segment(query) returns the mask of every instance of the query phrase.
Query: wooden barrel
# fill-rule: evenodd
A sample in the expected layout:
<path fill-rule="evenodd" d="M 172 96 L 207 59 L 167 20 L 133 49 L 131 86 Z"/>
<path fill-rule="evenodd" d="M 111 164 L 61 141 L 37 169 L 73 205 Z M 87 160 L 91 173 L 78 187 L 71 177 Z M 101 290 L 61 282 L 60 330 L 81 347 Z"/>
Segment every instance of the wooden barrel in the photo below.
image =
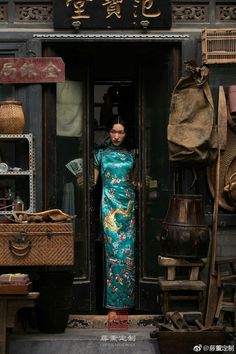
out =
<path fill-rule="evenodd" d="M 23 114 L 22 104 L 20 101 L 8 100 L 3 100 L 5 101 L 0 101 L 0 133 L 3 134 L 23 134 L 25 122 L 24 113 Z"/>
<path fill-rule="evenodd" d="M 170 199 L 169 207 L 166 216 L 165 220 L 163 223 L 160 241 L 161 250 L 161 254 L 168 257 L 195 258 L 204 258 L 208 256 L 209 240 L 209 229 L 205 222 L 203 206 L 202 200 L 202 196 L 198 195 L 173 195 Z"/>

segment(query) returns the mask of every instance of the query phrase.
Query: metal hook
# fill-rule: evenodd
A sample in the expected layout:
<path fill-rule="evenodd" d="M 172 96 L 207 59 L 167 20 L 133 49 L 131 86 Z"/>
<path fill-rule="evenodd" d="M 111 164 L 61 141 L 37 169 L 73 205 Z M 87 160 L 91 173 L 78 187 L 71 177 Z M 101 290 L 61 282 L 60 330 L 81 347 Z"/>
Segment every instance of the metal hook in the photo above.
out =
<path fill-rule="evenodd" d="M 147 20 L 142 20 L 140 23 L 140 24 L 143 29 L 143 30 L 147 30 L 150 25 L 150 22 Z"/>
<path fill-rule="evenodd" d="M 80 28 L 81 24 L 81 22 L 79 21 L 74 21 L 73 20 L 72 25 L 74 28 L 76 32 L 78 32 Z"/>

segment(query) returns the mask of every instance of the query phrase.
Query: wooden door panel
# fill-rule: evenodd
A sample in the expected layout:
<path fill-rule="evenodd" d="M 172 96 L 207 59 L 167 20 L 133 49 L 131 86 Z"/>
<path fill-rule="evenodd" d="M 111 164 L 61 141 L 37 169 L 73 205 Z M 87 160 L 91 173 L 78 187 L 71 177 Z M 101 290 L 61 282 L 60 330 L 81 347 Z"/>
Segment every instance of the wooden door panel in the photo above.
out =
<path fill-rule="evenodd" d="M 93 121 L 90 115 L 90 90 L 89 61 L 72 55 L 72 47 L 68 47 L 66 51 L 61 47 L 51 47 L 44 50 L 48 56 L 59 56 L 64 59 L 66 70 L 66 79 L 64 83 L 58 83 L 54 87 L 46 88 L 45 95 L 45 151 L 45 204 L 45 208 L 58 208 L 70 214 L 77 215 L 74 224 L 75 246 L 75 262 L 74 266 L 66 269 L 74 272 L 73 296 L 72 309 L 73 313 L 84 312 L 88 313 L 95 310 L 94 271 L 94 247 L 92 243 L 93 237 L 91 237 L 92 227 L 88 226 L 92 224 L 91 193 L 90 187 L 92 174 L 90 161 L 92 157 L 91 134 L 92 128 L 89 123 Z"/>
<path fill-rule="evenodd" d="M 147 311 L 156 312 L 160 311 L 158 301 L 159 297 L 157 285 L 157 278 L 163 270 L 159 269 L 157 260 L 160 250 L 159 238 L 163 220 L 167 211 L 170 188 L 167 137 L 167 129 L 169 105 L 170 93 L 172 88 L 173 78 L 173 74 L 177 70 L 170 71 L 171 66 L 173 65 L 172 48 L 167 45 L 159 46 L 159 50 L 154 50 L 141 64 L 141 72 L 140 81 L 141 93 L 140 102 L 142 102 L 140 114 L 140 167 L 140 177 L 142 188 L 140 191 L 139 210 L 139 214 L 140 226 L 138 234 L 138 243 L 139 247 L 138 260 L 138 291 L 137 305 L 138 309 Z"/>

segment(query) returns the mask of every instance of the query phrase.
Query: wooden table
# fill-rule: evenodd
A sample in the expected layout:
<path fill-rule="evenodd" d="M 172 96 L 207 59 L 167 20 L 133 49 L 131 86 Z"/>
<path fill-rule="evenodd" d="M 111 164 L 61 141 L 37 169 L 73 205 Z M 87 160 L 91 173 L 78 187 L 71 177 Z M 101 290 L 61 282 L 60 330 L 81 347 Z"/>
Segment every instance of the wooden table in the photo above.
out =
<path fill-rule="evenodd" d="M 13 328 L 15 324 L 15 319 L 17 311 L 25 307 L 35 307 L 35 300 L 39 297 L 39 293 L 35 292 L 31 292 L 26 295 L 21 295 L 17 294 L 11 295 L 4 294 L 0 294 L 0 354 L 5 354 L 7 349 L 7 328 Z"/>

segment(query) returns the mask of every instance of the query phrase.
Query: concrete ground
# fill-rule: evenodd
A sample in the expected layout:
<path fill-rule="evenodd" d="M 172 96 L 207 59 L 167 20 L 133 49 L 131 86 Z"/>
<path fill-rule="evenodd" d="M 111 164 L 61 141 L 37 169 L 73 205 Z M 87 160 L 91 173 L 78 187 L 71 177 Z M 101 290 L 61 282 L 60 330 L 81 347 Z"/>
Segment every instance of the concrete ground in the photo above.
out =
<path fill-rule="evenodd" d="M 126 331 L 112 331 L 105 329 L 73 329 L 67 328 L 65 332 L 60 334 L 44 334 L 40 333 L 22 334 L 11 334 L 9 337 L 9 354 L 81 354 L 119 354 L 145 354 L 160 354 L 158 343 L 156 339 L 150 338 L 151 328 L 133 329 Z"/>

